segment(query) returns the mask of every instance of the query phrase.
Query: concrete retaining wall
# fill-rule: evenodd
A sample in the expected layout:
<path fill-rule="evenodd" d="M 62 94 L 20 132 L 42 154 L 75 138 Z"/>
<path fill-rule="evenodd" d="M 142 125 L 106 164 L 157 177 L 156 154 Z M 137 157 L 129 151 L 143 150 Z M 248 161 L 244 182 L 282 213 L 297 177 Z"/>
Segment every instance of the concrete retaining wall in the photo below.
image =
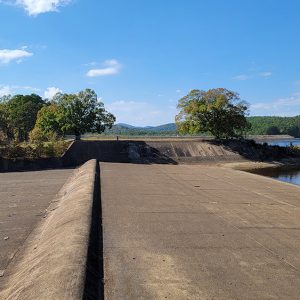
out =
<path fill-rule="evenodd" d="M 245 150 L 245 156 L 241 155 L 241 151 L 235 151 L 230 145 L 230 147 L 208 141 L 180 141 L 175 141 L 78 141 L 74 142 L 62 158 L 64 166 L 70 166 L 79 165 L 90 159 L 97 159 L 106 162 L 117 162 L 170 163 L 176 164 L 182 162 L 188 162 L 225 161 L 229 160 L 231 161 L 242 160 L 246 158 L 255 158 L 256 154 L 252 151 Z"/>
<path fill-rule="evenodd" d="M 30 160 L 28 159 L 10 159 L 0 158 L 0 171 L 3 172 L 7 172 L 24 171 L 22 170 L 30 171 L 52 169 L 62 168 L 63 164 L 61 158 L 43 158 Z"/>
<path fill-rule="evenodd" d="M 0 295 L 0 299 L 45 299 L 49 300 L 66 299 L 93 299 L 98 291 L 86 291 L 86 284 L 92 280 L 85 275 L 94 272 L 88 265 L 88 260 L 92 255 L 90 247 L 91 243 L 95 248 L 94 241 L 90 241 L 91 231 L 96 229 L 92 227 L 93 206 L 96 201 L 100 202 L 99 190 L 95 187 L 99 185 L 99 173 L 96 160 L 91 160 L 75 171 L 72 176 L 60 191 L 57 199 L 53 201 L 48 209 L 49 214 L 29 237 L 12 266 L 8 267 L 8 277 L 5 290 Z"/>
<path fill-rule="evenodd" d="M 258 147 L 246 141 L 231 140 L 221 143 L 212 140 L 194 139 L 189 140 L 183 139 L 178 139 L 170 140 L 163 141 L 135 140 L 124 140 L 118 141 L 114 140 L 88 141 L 74 141 L 63 156 L 59 159 L 50 159 L 31 161 L 16 162 L 12 161 L 6 163 L 6 165 L 0 162 L 0 171 L 30 170 L 34 169 L 57 168 L 72 167 L 81 165 L 91 159 L 95 159 L 105 162 L 120 162 L 143 163 L 166 163 L 170 164 L 187 163 L 219 162 L 228 161 L 232 162 L 246 160 L 279 160 L 285 157 L 284 151 L 277 149 L 266 149 L 261 146 Z"/>

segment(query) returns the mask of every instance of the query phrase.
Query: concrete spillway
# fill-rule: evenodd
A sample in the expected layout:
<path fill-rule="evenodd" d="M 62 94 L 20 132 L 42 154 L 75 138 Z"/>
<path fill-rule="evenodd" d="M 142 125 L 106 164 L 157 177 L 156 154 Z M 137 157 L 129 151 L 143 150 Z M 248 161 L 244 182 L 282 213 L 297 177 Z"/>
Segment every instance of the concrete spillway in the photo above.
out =
<path fill-rule="evenodd" d="M 300 204 L 299 187 L 255 175 L 217 166 L 208 162 L 239 160 L 257 155 L 253 149 L 235 149 L 233 145 L 225 146 L 207 142 L 184 142 L 176 141 L 160 142 L 118 141 L 86 142 L 74 142 L 63 158 L 66 165 L 78 165 L 93 157 L 101 161 L 91 160 L 76 170 L 60 191 L 47 210 L 48 212 L 31 233 L 4 273 L 5 287 L 0 294 L 0 299 L 45 299 L 49 300 L 72 299 L 102 299 L 105 293 L 105 299 L 273 299 L 298 299 L 300 282 L 300 217 L 299 210 Z M 186 164 L 177 165 L 181 162 L 207 162 L 201 165 Z"/>
<path fill-rule="evenodd" d="M 126 299 L 188 299 L 246 299 L 251 300 L 288 299 L 299 300 L 300 290 L 300 187 L 283 183 L 267 178 L 239 171 L 206 165 L 153 165 L 101 163 L 102 212 L 104 231 L 104 259 L 105 295 L 108 300 Z"/>
<path fill-rule="evenodd" d="M 258 157 L 258 154 L 255 150 L 248 147 L 242 147 L 235 142 L 227 145 L 227 146 L 210 141 L 185 140 L 163 141 L 77 141 L 72 144 L 62 159 L 65 165 L 79 165 L 90 159 L 96 159 L 100 161 L 107 162 L 164 163 L 176 164 L 183 162 L 201 162 L 226 161 L 234 161 L 249 158 L 253 159 Z"/>

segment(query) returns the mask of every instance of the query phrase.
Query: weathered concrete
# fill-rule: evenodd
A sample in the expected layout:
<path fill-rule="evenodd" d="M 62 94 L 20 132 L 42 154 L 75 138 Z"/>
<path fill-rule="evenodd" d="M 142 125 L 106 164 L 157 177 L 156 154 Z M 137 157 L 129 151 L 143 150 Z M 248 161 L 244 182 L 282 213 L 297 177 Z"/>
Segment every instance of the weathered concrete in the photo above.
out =
<path fill-rule="evenodd" d="M 7 173 L 0 173 L 0 263 L 0 272 L 5 274 L 0 279 L 0 290 L 6 277 L 5 270 L 12 259 L 19 250 L 22 245 L 35 226 L 47 213 L 46 209 L 64 183 L 71 174 L 73 170 L 67 169 L 65 170 L 55 170 L 31 172 Z"/>
<path fill-rule="evenodd" d="M 62 158 L 50 158 L 28 159 L 8 159 L 0 157 L 0 172 L 8 172 L 29 171 L 45 170 L 50 169 L 61 169 L 64 167 Z"/>
<path fill-rule="evenodd" d="M 152 164 L 150 163 L 171 164 L 194 163 L 202 164 L 205 163 L 212 163 L 248 161 L 278 161 L 300 159 L 300 153 L 290 150 L 285 147 L 257 145 L 252 141 L 233 140 L 223 141 L 222 142 L 211 139 L 195 138 L 177 138 L 151 138 L 142 138 L 135 140 L 131 139 L 127 140 L 91 140 L 75 141 L 71 143 L 62 157 L 58 158 L 44 158 L 31 160 L 25 159 L 0 159 L 0 171 L 7 171 L 34 170 L 69 167 L 76 167 L 81 165 L 91 159 L 96 159 L 102 162 L 126 162 Z"/>
<path fill-rule="evenodd" d="M 6 282 L 6 288 L 0 295 L 0 299 L 45 299 L 49 300 L 66 299 L 82 299 L 84 295 L 86 299 L 95 297 L 94 291 L 87 291 L 85 290 L 87 280 L 86 275 L 92 268 L 87 267 L 89 252 L 91 227 L 92 223 L 93 206 L 95 193 L 95 185 L 100 184 L 96 181 L 96 161 L 94 160 L 87 163 L 79 169 L 74 171 L 72 176 L 60 191 L 56 200 L 52 202 L 49 208 L 47 217 L 41 221 L 39 225 L 35 230 L 28 238 L 23 248 L 13 263 L 8 269 L 8 279 Z"/>
<path fill-rule="evenodd" d="M 300 188 L 256 175 L 229 169 L 210 166 L 180 165 L 142 165 L 110 163 L 100 163 L 102 195 L 105 291 L 106 299 L 282 299 L 300 299 Z"/>
<path fill-rule="evenodd" d="M 241 149 L 245 155 L 245 157 L 233 149 L 216 143 L 212 141 L 206 141 L 198 139 L 174 139 L 176 140 L 154 141 L 140 141 L 136 140 L 118 141 L 75 141 L 62 158 L 63 165 L 70 166 L 79 165 L 90 159 L 96 159 L 105 162 L 118 162 L 149 163 L 160 163 L 177 164 L 181 162 L 208 162 L 231 161 L 243 160 L 246 158 L 253 158 L 257 157 L 257 153 L 248 147 Z"/>

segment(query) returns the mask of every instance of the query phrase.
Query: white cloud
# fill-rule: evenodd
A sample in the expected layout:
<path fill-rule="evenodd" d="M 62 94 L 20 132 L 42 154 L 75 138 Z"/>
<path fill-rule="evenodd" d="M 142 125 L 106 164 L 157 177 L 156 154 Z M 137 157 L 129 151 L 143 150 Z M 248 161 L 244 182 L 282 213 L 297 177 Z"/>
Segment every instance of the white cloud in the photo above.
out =
<path fill-rule="evenodd" d="M 271 76 L 272 76 L 272 72 L 263 72 L 259 74 L 261 77 L 268 78 Z"/>
<path fill-rule="evenodd" d="M 42 91 L 38 88 L 37 88 L 30 86 L 22 86 L 15 85 L 11 86 L 11 89 L 16 90 L 27 91 L 34 92 L 38 92 Z"/>
<path fill-rule="evenodd" d="M 159 125 L 167 123 L 174 122 L 175 116 L 177 114 L 177 110 L 175 105 L 157 106 L 153 104 L 146 102 L 126 101 L 118 101 L 105 105 L 106 109 L 111 112 L 116 116 L 118 122 L 126 123 L 137 126 L 142 126 Z"/>
<path fill-rule="evenodd" d="M 271 72 L 267 71 L 269 72 L 263 72 L 256 74 L 249 75 L 243 74 L 238 75 L 233 77 L 232 79 L 240 81 L 244 81 L 252 78 L 258 77 L 262 77 L 266 79 L 270 78 L 272 76 L 272 72 Z"/>
<path fill-rule="evenodd" d="M 7 95 L 12 95 L 17 93 L 28 92 L 36 93 L 40 92 L 40 89 L 34 87 L 28 86 L 10 85 L 0 85 L 0 97 Z"/>
<path fill-rule="evenodd" d="M 122 66 L 121 65 L 116 59 L 112 59 L 110 60 L 106 60 L 103 64 L 103 68 L 92 69 L 88 71 L 86 75 L 89 77 L 93 77 L 110 75 L 114 75 L 119 73 L 121 69 Z"/>
<path fill-rule="evenodd" d="M 176 93 L 181 93 L 181 91 L 182 90 L 178 89 L 177 88 Z"/>
<path fill-rule="evenodd" d="M 21 62 L 23 58 L 27 57 L 31 57 L 33 54 L 33 53 L 26 51 L 24 47 L 21 49 L 16 49 L 12 50 L 8 49 L 0 49 L 0 63 L 5 64 L 7 64 L 14 60 L 18 62 Z"/>
<path fill-rule="evenodd" d="M 12 94 L 12 91 L 10 86 L 0 86 L 0 97 L 1 97 Z"/>
<path fill-rule="evenodd" d="M 28 15 L 33 16 L 43 13 L 50 12 L 54 12 L 58 11 L 58 8 L 65 5 L 69 4 L 72 0 L 9 0 L 4 2 L 5 3 L 12 4 L 23 8 L 28 14 Z"/>
<path fill-rule="evenodd" d="M 239 75 L 236 76 L 232 78 L 235 80 L 243 81 L 251 78 L 250 77 L 250 76 L 243 74 Z"/>
<path fill-rule="evenodd" d="M 58 89 L 60 88 L 52 87 L 48 87 L 44 93 L 44 98 L 47 99 L 51 100 L 57 93 L 62 93 L 62 90 Z"/>
<path fill-rule="evenodd" d="M 253 104 L 250 106 L 251 114 L 254 115 L 267 115 L 288 116 L 292 116 L 300 114 L 300 93 L 296 93 L 291 96 L 287 98 L 278 99 L 274 101 L 266 102 L 262 102 Z"/>

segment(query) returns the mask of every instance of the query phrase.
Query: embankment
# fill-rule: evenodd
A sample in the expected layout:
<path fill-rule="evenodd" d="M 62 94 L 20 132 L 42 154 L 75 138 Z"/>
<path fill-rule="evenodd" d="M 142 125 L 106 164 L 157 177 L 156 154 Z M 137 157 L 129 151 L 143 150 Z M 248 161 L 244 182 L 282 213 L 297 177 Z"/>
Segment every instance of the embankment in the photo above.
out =
<path fill-rule="evenodd" d="M 49 213 L 31 234 L 7 271 L 8 275 L 4 290 L 0 294 L 1 299 L 85 299 L 94 299 L 102 295 L 100 279 L 101 272 L 95 266 L 101 267 L 101 261 L 95 261 L 95 256 L 98 260 L 102 257 L 99 241 L 101 240 L 100 219 L 99 169 L 96 160 L 91 160 L 75 171 L 72 176 L 60 191 L 57 199 L 53 201 L 48 209 Z"/>
<path fill-rule="evenodd" d="M 49 168 L 61 168 L 79 166 L 91 159 L 96 159 L 103 162 L 145 163 L 164 163 L 169 164 L 192 163 L 210 163 L 233 162 L 249 160 L 252 161 L 277 161 L 291 157 L 295 154 L 289 152 L 290 150 L 285 147 L 272 146 L 257 144 L 253 141 L 230 140 L 219 142 L 214 140 L 192 139 L 169 139 L 167 140 L 122 140 L 74 141 L 62 157 L 57 159 L 44 159 L 33 161 L 18 161 L 20 160 L 0 162 L 0 171 L 35 170 Z"/>
<path fill-rule="evenodd" d="M 96 159 L 105 162 L 121 162 L 144 163 L 162 163 L 175 164 L 187 162 L 209 162 L 230 161 L 243 160 L 249 158 L 254 159 L 258 157 L 258 153 L 244 145 L 226 145 L 212 141 L 183 140 L 153 141 L 128 141 L 77 141 L 72 144 L 69 149 L 62 158 L 64 166 L 70 166 L 79 165 L 90 159 Z"/>

